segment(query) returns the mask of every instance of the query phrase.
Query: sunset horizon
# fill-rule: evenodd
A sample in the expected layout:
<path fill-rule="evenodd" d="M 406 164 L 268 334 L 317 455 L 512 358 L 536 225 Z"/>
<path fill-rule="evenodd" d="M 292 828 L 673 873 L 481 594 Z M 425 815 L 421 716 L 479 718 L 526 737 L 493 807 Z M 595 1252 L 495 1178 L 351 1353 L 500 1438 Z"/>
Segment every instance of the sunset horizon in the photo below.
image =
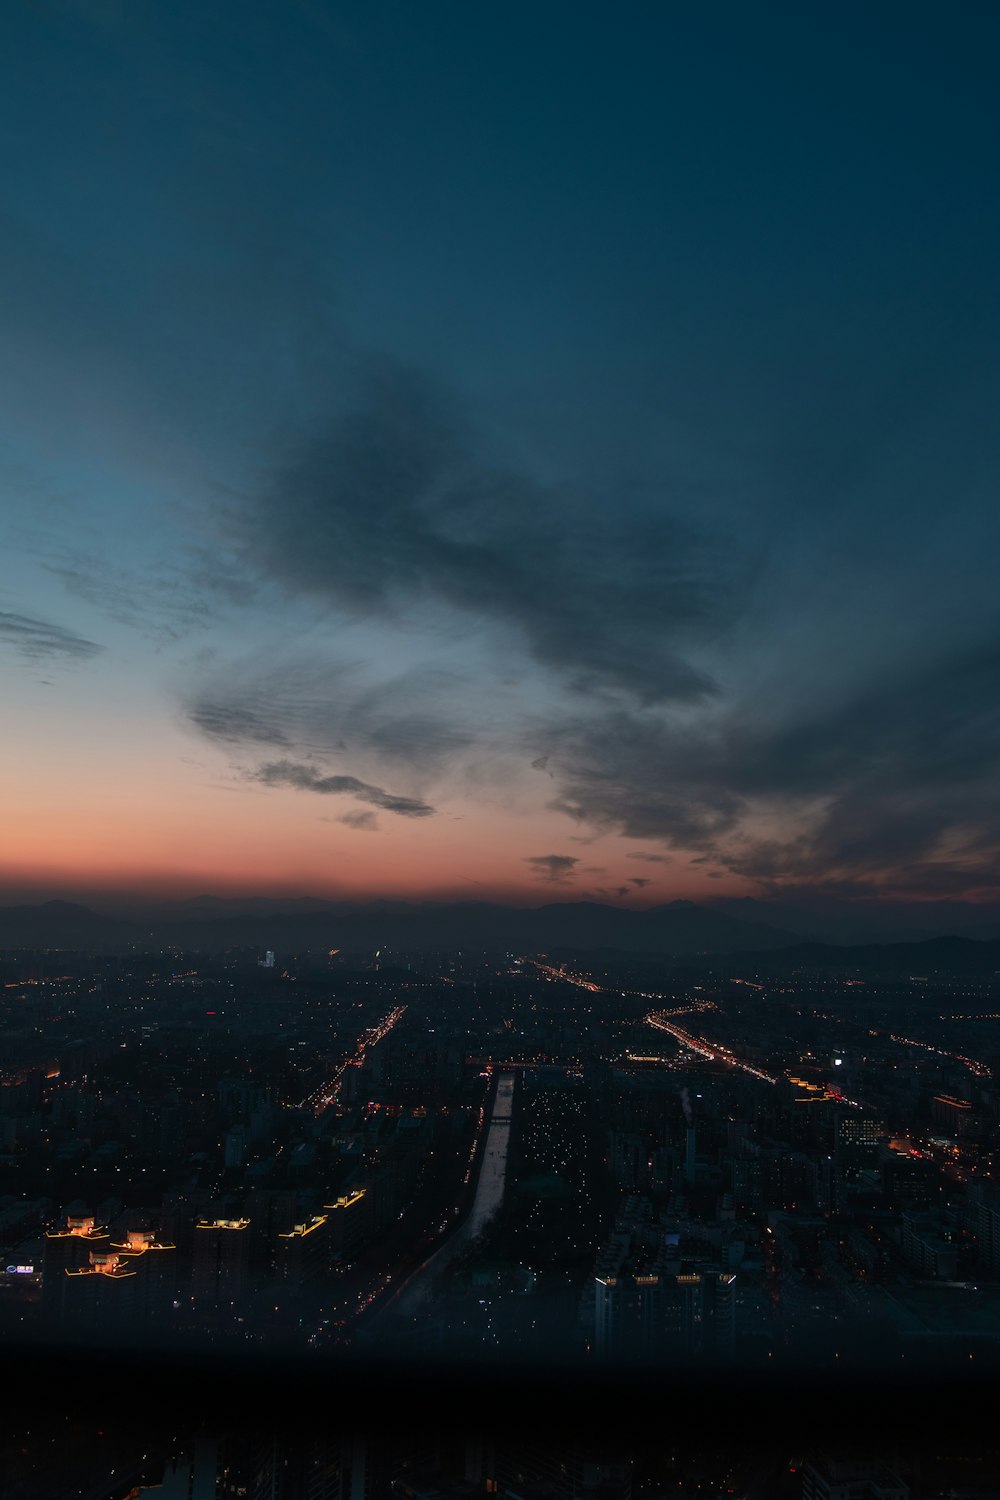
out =
<path fill-rule="evenodd" d="M 655 902 L 721 896 L 989 903 L 1000 898 L 995 557 L 996 222 L 988 208 L 986 43 L 916 21 L 904 38 L 885 22 L 830 33 L 820 61 L 800 17 L 648 15 L 633 29 L 555 10 L 530 25 L 447 7 L 447 49 L 403 6 L 329 25 L 311 4 L 276 13 L 179 5 L 165 18 L 80 2 L 8 18 L 19 66 L 7 86 L 12 210 L 1 250 L 7 301 L 0 632 L 6 788 L 0 891 L 265 892 Z M 927 77 L 963 78 L 947 110 L 928 107 Z"/>

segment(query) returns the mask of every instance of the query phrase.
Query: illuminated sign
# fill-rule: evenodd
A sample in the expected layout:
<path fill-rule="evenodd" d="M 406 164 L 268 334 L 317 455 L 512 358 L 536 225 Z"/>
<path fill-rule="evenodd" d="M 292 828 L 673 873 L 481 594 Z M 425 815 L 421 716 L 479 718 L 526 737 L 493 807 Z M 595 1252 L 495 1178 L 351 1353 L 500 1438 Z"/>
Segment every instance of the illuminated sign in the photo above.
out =
<path fill-rule="evenodd" d="M 7 1265 L 6 1270 L 7 1274 L 32 1275 L 35 1271 L 34 1265 Z"/>

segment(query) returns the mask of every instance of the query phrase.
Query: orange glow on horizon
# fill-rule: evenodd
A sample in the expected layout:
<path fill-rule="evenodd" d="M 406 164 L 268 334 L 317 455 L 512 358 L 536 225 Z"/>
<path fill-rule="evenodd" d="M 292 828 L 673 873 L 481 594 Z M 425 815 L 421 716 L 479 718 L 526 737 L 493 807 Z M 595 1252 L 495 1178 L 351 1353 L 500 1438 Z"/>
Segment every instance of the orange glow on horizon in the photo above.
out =
<path fill-rule="evenodd" d="M 195 896 L 493 901 L 528 906 L 579 900 L 623 902 L 635 910 L 669 901 L 748 892 L 748 881 L 711 878 L 705 868 L 677 855 L 668 863 L 639 863 L 632 857 L 657 847 L 611 833 L 600 836 L 593 849 L 579 850 L 566 817 L 549 809 L 428 795 L 437 812 L 432 817 L 406 818 L 379 809 L 376 832 L 360 830 L 340 821 L 359 806 L 352 798 L 318 796 L 292 789 L 262 789 L 236 779 L 209 779 L 204 767 L 165 758 L 114 774 L 104 765 L 65 767 L 20 768 L 18 803 L 8 811 L 0 876 L 0 904 L 52 899 L 184 900 Z M 552 853 L 576 859 L 565 880 L 540 879 L 529 860 Z"/>

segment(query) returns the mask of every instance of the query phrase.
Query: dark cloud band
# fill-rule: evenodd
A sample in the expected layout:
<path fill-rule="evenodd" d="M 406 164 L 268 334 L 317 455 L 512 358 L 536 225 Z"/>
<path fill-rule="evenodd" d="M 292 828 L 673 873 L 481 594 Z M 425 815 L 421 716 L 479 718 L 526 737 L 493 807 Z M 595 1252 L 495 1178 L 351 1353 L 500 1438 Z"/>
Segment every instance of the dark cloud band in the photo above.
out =
<path fill-rule="evenodd" d="M 284 760 L 265 764 L 252 773 L 251 779 L 266 786 L 285 786 L 322 795 L 347 796 L 394 814 L 409 818 L 420 818 L 433 815 L 435 809 L 421 800 L 395 795 L 350 775 L 326 775 L 314 767 Z"/>
<path fill-rule="evenodd" d="M 524 862 L 529 865 L 537 876 L 554 883 L 562 883 L 572 878 L 579 861 L 577 857 L 554 854 L 527 857 Z"/>
<path fill-rule="evenodd" d="M 419 602 L 444 604 L 518 632 L 532 657 L 577 688 L 621 691 L 647 702 L 698 702 L 716 691 L 708 674 L 690 660 L 688 645 L 735 612 L 742 559 L 656 505 L 637 511 L 583 493 L 563 491 L 494 465 L 480 454 L 465 422 L 425 375 L 371 360 L 351 409 L 337 412 L 290 456 L 241 516 L 248 561 L 290 590 L 361 614 L 390 616 Z"/>

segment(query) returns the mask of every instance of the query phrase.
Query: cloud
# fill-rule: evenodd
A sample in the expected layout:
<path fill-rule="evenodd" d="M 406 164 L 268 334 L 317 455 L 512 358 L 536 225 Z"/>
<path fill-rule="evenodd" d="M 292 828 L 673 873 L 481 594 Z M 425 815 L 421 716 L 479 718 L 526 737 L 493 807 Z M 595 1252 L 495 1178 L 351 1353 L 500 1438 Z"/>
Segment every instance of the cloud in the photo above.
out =
<path fill-rule="evenodd" d="M 460 673 L 418 663 L 386 679 L 370 681 L 373 664 L 347 660 L 297 659 L 293 656 L 266 670 L 256 661 L 228 665 L 225 673 L 215 672 L 185 698 L 184 711 L 189 722 L 212 739 L 231 744 L 273 743 L 308 755 L 351 754 L 396 772 L 403 767 L 425 776 L 442 774 L 476 740 L 477 732 L 470 709 L 459 719 L 466 685 Z"/>
<path fill-rule="evenodd" d="M 376 814 L 370 810 L 344 813 L 337 821 L 353 829 L 361 831 L 377 831 L 379 825 Z"/>
<path fill-rule="evenodd" d="M 838 885 L 841 890 L 964 891 L 991 890 L 1000 880 L 1000 716 L 995 687 L 1000 678 L 1000 648 L 989 646 L 949 652 L 915 664 L 889 684 L 877 683 L 810 712 L 793 705 L 785 720 L 743 708 L 683 722 L 661 713 L 600 712 L 564 725 L 551 764 L 561 791 L 553 806 L 575 819 L 635 837 L 659 838 L 704 864 L 768 884 Z M 659 859 L 638 851 L 628 857 Z"/>
<path fill-rule="evenodd" d="M 635 877 L 629 877 L 629 884 L 637 889 L 641 889 L 651 884 L 651 880 L 647 878 Z"/>
<path fill-rule="evenodd" d="M 311 600 L 336 620 L 369 623 L 408 641 L 455 623 L 481 653 L 482 672 L 451 683 L 430 669 L 416 690 L 405 672 L 390 682 L 364 682 L 373 665 L 296 693 L 263 680 L 215 684 L 192 706 L 192 722 L 217 738 L 283 745 L 298 756 L 346 753 L 374 785 L 393 780 L 401 767 L 457 781 L 504 736 L 504 750 L 552 779 L 551 807 L 577 824 L 566 839 L 586 843 L 606 834 L 656 841 L 663 852 L 627 851 L 630 859 L 657 865 L 687 859 L 713 879 L 722 873 L 768 886 L 839 883 L 844 889 L 984 889 L 1000 856 L 1000 808 L 990 780 L 1000 768 L 1000 722 L 995 708 L 1000 649 L 921 638 L 870 663 L 866 638 L 834 652 L 822 613 L 807 607 L 797 677 L 767 611 L 747 612 L 754 569 L 749 526 L 716 531 L 713 545 L 660 495 L 653 506 L 626 492 L 615 500 L 538 481 L 490 457 L 460 410 L 427 378 L 387 361 L 359 358 L 353 395 L 296 444 L 237 513 L 231 540 L 251 576 L 267 578 L 297 604 Z M 793 586 L 779 593 L 788 619 L 811 574 L 812 523 L 788 543 Z M 521 699 L 515 685 L 501 731 L 469 705 L 487 703 L 503 678 L 531 685 Z M 547 855 L 528 861 L 537 877 L 557 883 L 580 872 Z M 727 682 L 716 667 L 730 633 L 738 645 Z M 864 553 L 863 517 L 853 513 L 851 547 Z M 737 696 L 747 662 L 755 670 L 754 689 Z"/>
<path fill-rule="evenodd" d="M 290 742 L 283 730 L 257 709 L 246 706 L 205 701 L 191 707 L 187 716 L 195 726 L 211 738 L 235 744 L 254 743 L 288 746 Z"/>
<path fill-rule="evenodd" d="M 524 862 L 530 866 L 538 877 L 553 883 L 564 883 L 572 879 L 579 861 L 577 857 L 554 854 L 526 857 Z"/>
<path fill-rule="evenodd" d="M 243 761 L 350 766 L 365 787 L 405 787 L 438 801 L 436 775 L 454 791 L 495 748 L 486 703 L 503 672 L 513 681 L 509 757 L 522 771 L 507 800 L 521 816 L 549 797 L 574 827 L 532 836 L 538 846 L 614 832 L 756 881 L 941 887 L 989 880 L 1000 842 L 996 787 L 996 663 L 932 665 L 941 641 L 968 629 L 995 641 L 996 461 L 990 426 L 997 366 L 988 292 L 989 236 L 966 234 L 979 201 L 964 153 L 936 152 L 955 180 L 941 224 L 873 255 L 870 172 L 835 241 L 809 238 L 823 219 L 807 212 L 791 238 L 765 215 L 763 240 L 732 276 L 709 274 L 730 216 L 708 214 L 704 256 L 676 259 L 664 302 L 660 224 L 621 226 L 638 252 L 623 293 L 620 263 L 600 233 L 537 317 L 544 264 L 580 207 L 572 188 L 526 260 L 501 246 L 507 277 L 478 276 L 493 305 L 466 309 L 505 324 L 501 343 L 523 351 L 533 322 L 541 360 L 502 358 L 488 379 L 457 318 L 433 330 L 433 362 L 491 396 L 491 427 L 543 461 L 513 460 L 423 373 L 349 348 L 359 304 L 404 347 L 417 348 L 426 319 L 400 310 L 406 276 L 428 279 L 423 305 L 456 298 L 446 257 L 424 258 L 418 224 L 397 264 L 380 249 L 421 197 L 410 174 L 383 173 L 360 232 L 346 235 L 343 286 L 331 269 L 328 196 L 309 193 L 327 147 L 321 79 L 344 46 L 349 86 L 377 38 L 328 18 L 323 0 L 296 0 L 306 38 L 282 28 L 289 66 L 272 67 L 270 27 L 248 16 L 235 69 L 226 25 L 180 23 L 176 36 L 127 0 L 61 0 L 57 10 L 129 30 L 143 66 L 98 75 L 135 127 L 110 150 L 102 111 L 75 119 L 72 172 L 55 173 L 41 211 L 4 226 L 1 285 L 15 333 L 15 427 L 33 428 L 85 500 L 73 538 L 108 538 L 102 562 L 68 549 L 50 562 L 69 591 L 148 631 L 213 628 L 230 607 L 251 600 L 250 646 L 263 647 L 316 606 L 338 648 L 343 623 L 375 621 L 390 644 L 369 650 L 355 675 L 331 668 L 191 677 L 181 693 L 192 727 Z M 371 681 L 429 621 L 459 626 L 483 665 L 468 694 L 440 679 Z M 132 193 L 129 238 L 72 234 L 73 180 L 87 180 L 92 222 L 111 226 L 138 139 L 146 138 L 151 193 Z M 16 616 L 0 637 L 28 657 L 83 661 L 99 647 Z M 911 172 L 896 173 L 882 228 L 909 223 L 904 201 L 927 161 L 917 130 Z M 31 154 L 67 139 L 52 121 L 40 133 L 22 109 L 17 141 Z M 469 240 L 469 266 L 497 250 L 490 211 Z M 755 539 L 767 538 L 769 575 L 746 605 Z M 571 316 L 608 292 L 625 321 Z M 265 110 L 252 86 L 263 57 L 279 91 Z M 963 237 L 979 251 L 962 277 L 943 275 Z M 193 558 L 183 540 L 217 533 L 218 557 Z M 781 276 L 773 252 L 783 244 L 809 275 Z M 148 532 L 149 582 L 125 564 Z M 592 487 L 558 482 L 561 449 Z M 97 527 L 105 503 L 115 515 L 136 504 L 132 525 Z M 552 713 L 552 736 L 527 733 L 525 718 Z M 827 152 L 815 156 L 850 175 L 850 156 Z M 629 859 L 665 864 L 670 853 L 630 852 Z M 442 167 L 464 170 L 447 141 Z M 240 496 L 208 479 L 216 465 Z"/>
<path fill-rule="evenodd" d="M 324 774 L 315 767 L 285 760 L 261 765 L 249 778 L 266 786 L 286 786 L 323 795 L 344 795 L 406 818 L 419 818 L 433 815 L 434 808 L 418 799 L 395 795 L 350 775 Z"/>
<path fill-rule="evenodd" d="M 15 613 L 0 612 L 0 643 L 8 645 L 27 660 L 57 659 L 83 661 L 92 659 L 106 648 L 64 627 L 45 621 Z"/>
<path fill-rule="evenodd" d="M 54 549 L 48 537 L 41 538 L 32 545 L 47 571 L 57 577 L 70 595 L 82 599 L 115 620 L 150 636 L 171 641 L 215 626 L 230 610 L 251 605 L 256 593 L 255 584 L 217 549 L 212 554 L 202 545 L 186 545 L 178 562 L 130 569 L 76 549 Z"/>
<path fill-rule="evenodd" d="M 554 745 L 550 767 L 561 790 L 548 806 L 577 822 L 636 838 L 656 838 L 684 850 L 714 848 L 720 836 L 738 826 L 744 803 L 724 778 L 716 778 L 711 763 L 705 768 L 704 730 L 697 724 L 681 728 L 657 714 L 645 714 L 620 709 L 569 718 L 551 732 Z"/>
<path fill-rule="evenodd" d="M 694 526 L 671 516 L 661 503 L 625 506 L 602 497 L 542 484 L 493 460 L 480 447 L 461 413 L 427 376 L 382 359 L 361 363 L 356 396 L 288 455 L 240 515 L 247 566 L 276 580 L 294 596 L 322 600 L 358 618 L 374 615 L 399 622 L 421 608 L 447 608 L 515 634 L 531 657 L 576 690 L 624 692 L 644 702 L 699 702 L 716 692 L 709 674 L 692 660 L 690 648 L 736 614 L 746 567 L 738 549 L 710 543 Z"/>
<path fill-rule="evenodd" d="M 917 664 L 890 685 L 861 693 L 827 714 L 756 741 L 746 736 L 735 748 L 747 789 L 777 798 L 797 793 L 809 804 L 801 826 L 786 838 L 749 837 L 734 848 L 729 863 L 737 872 L 750 868 L 769 880 L 843 881 L 898 890 L 977 891 L 1000 883 L 1000 717 L 995 686 L 1000 677 L 1000 649 L 990 646 L 943 653 L 935 660 Z"/>

